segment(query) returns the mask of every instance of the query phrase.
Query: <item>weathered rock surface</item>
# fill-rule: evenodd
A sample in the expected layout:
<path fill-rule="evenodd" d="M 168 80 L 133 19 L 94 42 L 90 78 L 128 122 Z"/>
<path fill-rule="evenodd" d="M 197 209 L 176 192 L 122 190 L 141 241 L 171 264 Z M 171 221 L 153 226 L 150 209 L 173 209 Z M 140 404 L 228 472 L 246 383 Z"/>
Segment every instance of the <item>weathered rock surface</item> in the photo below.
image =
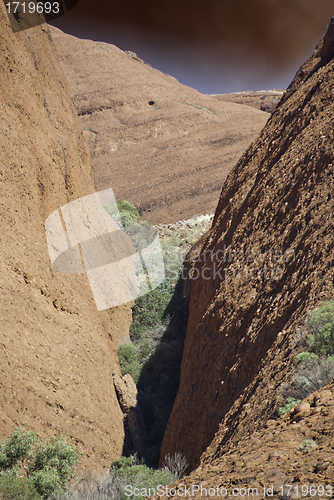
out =
<path fill-rule="evenodd" d="M 186 484 L 194 498 L 210 497 L 214 498 L 231 497 L 239 499 L 247 497 L 256 498 L 310 498 L 317 495 L 330 497 L 333 490 L 334 460 L 333 434 L 334 430 L 334 383 L 325 389 L 332 395 L 326 402 L 316 403 L 318 393 L 311 394 L 303 404 L 309 404 L 316 412 L 305 417 L 296 423 L 293 418 L 293 409 L 278 420 L 268 420 L 261 429 L 242 438 L 237 445 L 232 447 L 222 456 L 203 461 L 199 467 L 189 476 L 181 480 L 180 494 Z M 157 497 L 164 500 L 167 496 Z M 312 446 L 304 446 L 310 442 Z M 208 491 L 212 488 L 210 496 Z"/>
<path fill-rule="evenodd" d="M 129 449 L 123 448 L 123 453 L 128 455 L 129 451 L 132 454 L 137 453 L 142 454 L 148 445 L 147 434 L 147 430 L 144 418 L 141 409 L 139 405 L 135 407 L 131 408 L 125 416 L 125 429 L 128 430 L 129 438 L 130 438 Z"/>
<path fill-rule="evenodd" d="M 139 209 L 142 218 L 153 224 L 173 222 L 194 217 L 199 214 L 212 213 L 216 207 L 222 183 L 231 169 L 251 142 L 256 138 L 268 119 L 268 114 L 256 109 L 231 102 L 223 102 L 213 96 L 206 96 L 181 84 L 175 79 L 152 68 L 130 52 L 124 52 L 114 46 L 104 43 L 78 39 L 52 27 L 52 36 L 56 44 L 64 71 L 68 79 L 92 155 L 95 169 L 97 187 L 101 189 L 113 187 L 117 199 L 125 198 Z"/>
<path fill-rule="evenodd" d="M 132 375 L 127 374 L 121 377 L 116 373 L 113 377 L 114 384 L 121 409 L 125 413 L 129 412 L 131 408 L 137 407 L 137 388 L 135 383 L 131 376 Z"/>
<path fill-rule="evenodd" d="M 180 386 L 162 446 L 161 457 L 179 450 L 185 455 L 192 469 L 199 464 L 201 454 L 203 471 L 209 471 L 213 460 L 227 460 L 220 457 L 237 447 L 241 454 L 241 441 L 255 431 L 259 432 L 265 422 L 272 417 L 279 398 L 278 388 L 287 378 L 295 361 L 295 345 L 293 341 L 296 326 L 302 322 L 308 309 L 317 306 L 321 301 L 333 299 L 334 289 L 333 251 L 334 245 L 334 148 L 333 114 L 334 21 L 313 55 L 301 68 L 279 103 L 257 141 L 253 143 L 229 175 L 223 187 L 211 231 L 192 248 L 184 291 L 188 305 L 188 320 L 181 371 Z M 259 457 L 259 468 L 263 463 L 263 457 Z"/>
<path fill-rule="evenodd" d="M 116 349 L 117 340 L 127 336 L 132 312 L 125 306 L 98 313 L 93 298 L 86 275 L 66 275 L 58 273 L 51 268 L 45 235 L 45 220 L 52 212 L 68 202 L 96 191 L 89 152 L 67 83 L 59 63 L 57 53 L 46 25 L 23 32 L 13 34 L 8 21 L 5 4 L 0 4 L 0 151 L 1 159 L 0 182 L 0 220 L 1 240 L 0 285 L 1 296 L 0 313 L 0 439 L 10 434 L 14 426 L 23 425 L 38 432 L 41 436 L 66 435 L 83 450 L 83 465 L 89 459 L 96 467 L 109 466 L 112 459 L 121 455 L 124 437 L 123 416 L 117 400 L 112 375 L 120 372 Z"/>

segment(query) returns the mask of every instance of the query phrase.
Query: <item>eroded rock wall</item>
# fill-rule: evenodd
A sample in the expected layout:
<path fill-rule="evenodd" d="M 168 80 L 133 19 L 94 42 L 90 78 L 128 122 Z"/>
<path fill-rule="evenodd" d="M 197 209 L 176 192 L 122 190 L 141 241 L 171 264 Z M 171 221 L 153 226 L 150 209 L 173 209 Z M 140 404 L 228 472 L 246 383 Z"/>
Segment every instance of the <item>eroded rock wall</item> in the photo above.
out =
<path fill-rule="evenodd" d="M 46 25 L 14 34 L 10 27 L 4 4 L 0 3 L 0 156 L 1 160 L 0 181 L 1 190 L 0 207 L 1 245 L 0 276 L 0 368 L 0 439 L 9 434 L 14 426 L 23 425 L 38 432 L 41 436 L 66 435 L 79 445 L 84 454 L 83 461 L 91 460 L 95 467 L 110 465 L 110 461 L 121 454 L 123 445 L 123 415 L 118 403 L 113 384 L 113 373 L 120 373 L 116 350 L 117 340 L 127 336 L 132 313 L 126 305 L 98 314 L 86 275 L 66 275 L 55 272 L 51 266 L 45 236 L 45 220 L 52 212 L 68 202 L 89 194 L 95 191 L 91 159 L 66 81 L 58 62 L 58 57 Z"/>
<path fill-rule="evenodd" d="M 317 306 L 321 301 L 333 299 L 334 275 L 333 265 L 334 163 L 333 99 L 334 85 L 334 24 L 333 19 L 327 33 L 312 56 L 301 68 L 272 115 L 260 136 L 247 151 L 229 175 L 223 187 L 211 231 L 191 250 L 184 289 L 188 305 L 188 319 L 179 390 L 163 441 L 161 456 L 180 450 L 186 457 L 192 469 L 197 465 L 203 452 L 210 446 L 201 459 L 208 464 L 262 425 L 273 414 L 279 394 L 277 390 L 290 372 L 295 359 L 293 336 L 297 325 L 302 323 L 308 309 Z"/>

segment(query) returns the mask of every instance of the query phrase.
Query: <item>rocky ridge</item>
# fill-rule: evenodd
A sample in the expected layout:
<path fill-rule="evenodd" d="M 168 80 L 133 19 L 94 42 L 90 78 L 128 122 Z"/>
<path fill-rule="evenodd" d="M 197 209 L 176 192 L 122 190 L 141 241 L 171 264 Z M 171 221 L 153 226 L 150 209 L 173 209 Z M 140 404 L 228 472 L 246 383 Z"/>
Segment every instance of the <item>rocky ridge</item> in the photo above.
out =
<path fill-rule="evenodd" d="M 96 183 L 99 190 L 112 187 L 117 199 L 126 199 L 138 208 L 142 219 L 152 224 L 169 223 L 194 217 L 197 213 L 212 213 L 217 204 L 222 183 L 243 152 L 258 135 L 268 118 L 269 114 L 245 105 L 219 101 L 214 97 L 204 95 L 179 83 L 176 79 L 162 73 L 146 64 L 132 52 L 124 52 L 110 44 L 79 39 L 52 28 L 52 36 L 57 48 L 62 66 L 70 85 L 74 100 L 94 162 Z"/>
<path fill-rule="evenodd" d="M 218 95 L 214 95 L 215 98 L 221 101 L 227 101 L 242 104 L 248 105 L 266 112 L 272 113 L 279 102 L 284 92 L 283 90 L 273 90 L 267 91 L 258 91 L 240 92 L 225 94 Z"/>
<path fill-rule="evenodd" d="M 168 224 L 160 224 L 154 226 L 161 240 L 169 240 L 174 237 L 182 239 L 188 248 L 207 232 L 211 227 L 214 216 L 214 214 L 207 214 L 203 215 L 199 215 L 193 218 L 185 220 L 181 220 L 177 222 Z"/>

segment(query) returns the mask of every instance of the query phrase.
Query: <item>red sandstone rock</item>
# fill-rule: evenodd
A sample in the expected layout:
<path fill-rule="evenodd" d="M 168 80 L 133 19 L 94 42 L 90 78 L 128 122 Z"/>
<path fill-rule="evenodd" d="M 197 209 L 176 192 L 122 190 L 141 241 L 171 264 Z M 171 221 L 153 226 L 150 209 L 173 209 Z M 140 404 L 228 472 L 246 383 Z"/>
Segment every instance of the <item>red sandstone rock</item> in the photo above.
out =
<path fill-rule="evenodd" d="M 1 185 L 0 208 L 1 252 L 0 271 L 0 365 L 1 369 L 0 392 L 0 440 L 9 435 L 15 426 L 23 425 L 38 432 L 43 437 L 66 435 L 83 451 L 82 464 L 93 463 L 95 467 L 110 466 L 111 460 L 120 456 L 123 445 L 123 415 L 117 400 L 112 375 L 120 372 L 117 354 L 117 341 L 128 337 L 128 330 L 131 319 L 131 310 L 126 306 L 98 313 L 86 275 L 60 274 L 52 269 L 45 237 L 45 220 L 52 212 L 70 201 L 95 191 L 92 164 L 88 149 L 66 80 L 60 67 L 56 51 L 46 25 L 13 34 L 8 21 L 5 4 L 0 4 L 0 98 L 1 118 L 0 123 Z"/>
<path fill-rule="evenodd" d="M 296 350 L 293 338 L 297 326 L 301 325 L 308 310 L 319 305 L 321 301 L 333 299 L 334 291 L 333 251 L 334 245 L 334 143 L 333 120 L 334 110 L 333 49 L 333 20 L 326 36 L 320 43 L 312 57 L 302 66 L 268 121 L 258 140 L 253 143 L 229 175 L 223 187 L 211 230 L 189 253 L 188 275 L 197 277 L 184 282 L 184 294 L 187 298 L 188 316 L 179 390 L 168 424 L 162 447 L 161 458 L 166 454 L 181 450 L 193 469 L 200 462 L 208 465 L 217 459 L 217 467 L 229 460 L 221 458 L 236 448 L 241 455 L 247 439 L 256 430 L 260 432 L 266 422 L 274 416 L 279 397 L 278 387 L 287 380 L 295 361 Z M 321 413 L 306 417 L 319 425 L 327 410 L 323 408 Z M 303 428 L 305 419 L 294 424 L 296 429 Z M 255 453 L 259 468 L 265 460 Z M 236 470 L 241 471 L 242 464 L 237 462 Z M 225 477 L 230 469 L 223 466 Z M 209 258 L 214 255 L 215 268 Z"/>

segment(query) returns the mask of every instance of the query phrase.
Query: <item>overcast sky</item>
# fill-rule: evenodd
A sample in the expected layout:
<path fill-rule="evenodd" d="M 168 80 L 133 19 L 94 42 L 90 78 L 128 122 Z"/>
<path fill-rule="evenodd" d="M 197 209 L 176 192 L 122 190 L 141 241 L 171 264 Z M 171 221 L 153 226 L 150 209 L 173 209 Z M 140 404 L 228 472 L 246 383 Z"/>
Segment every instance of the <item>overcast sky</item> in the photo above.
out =
<path fill-rule="evenodd" d="M 66 32 L 79 37 L 112 43 L 124 50 L 131 50 L 154 67 L 177 78 L 181 82 L 207 94 L 249 90 L 275 89 L 285 88 L 290 82 L 299 67 L 312 52 L 324 33 L 334 11 L 334 0 L 168 0 L 128 0 L 124 2 L 113 2 L 109 0 L 80 0 L 77 6 L 65 15 L 51 23 Z"/>

